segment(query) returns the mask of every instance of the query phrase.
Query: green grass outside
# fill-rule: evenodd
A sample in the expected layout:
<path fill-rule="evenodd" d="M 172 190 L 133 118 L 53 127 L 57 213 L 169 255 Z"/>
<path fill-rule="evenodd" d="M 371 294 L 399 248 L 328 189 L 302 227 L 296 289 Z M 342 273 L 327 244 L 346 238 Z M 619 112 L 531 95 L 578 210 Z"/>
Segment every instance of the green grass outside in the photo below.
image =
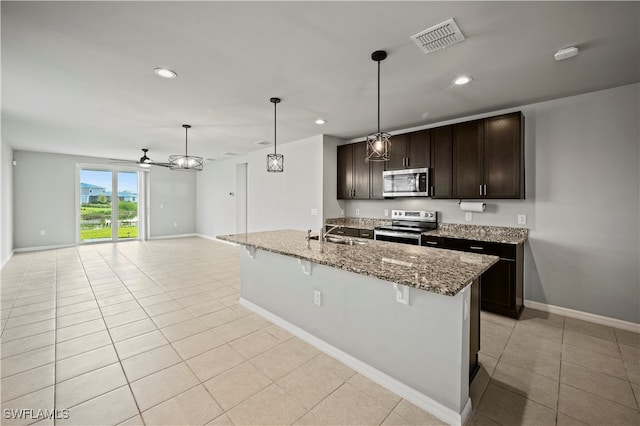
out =
<path fill-rule="evenodd" d="M 97 239 L 107 239 L 111 238 L 112 228 L 100 228 L 99 229 L 81 230 L 80 237 L 82 241 Z M 121 239 L 131 238 L 132 239 L 137 239 L 138 235 L 138 227 L 126 227 L 118 229 L 118 238 Z"/>

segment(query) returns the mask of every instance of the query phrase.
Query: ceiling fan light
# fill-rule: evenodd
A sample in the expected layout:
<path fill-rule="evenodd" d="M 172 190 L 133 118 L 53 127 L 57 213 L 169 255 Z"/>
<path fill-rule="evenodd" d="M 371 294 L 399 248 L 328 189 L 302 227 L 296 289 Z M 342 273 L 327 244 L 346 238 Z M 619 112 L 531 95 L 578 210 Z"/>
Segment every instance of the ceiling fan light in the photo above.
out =
<path fill-rule="evenodd" d="M 146 162 L 144 163 L 139 163 L 139 166 L 143 168 L 150 168 L 151 166 L 151 164 Z"/>

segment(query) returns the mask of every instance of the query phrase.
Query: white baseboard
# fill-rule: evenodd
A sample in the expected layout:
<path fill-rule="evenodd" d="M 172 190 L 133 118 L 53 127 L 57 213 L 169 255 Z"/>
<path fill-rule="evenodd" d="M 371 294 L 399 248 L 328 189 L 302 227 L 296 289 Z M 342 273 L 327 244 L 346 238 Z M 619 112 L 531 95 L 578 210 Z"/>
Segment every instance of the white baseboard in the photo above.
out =
<path fill-rule="evenodd" d="M 230 245 L 235 246 L 239 246 L 239 244 L 228 241 L 223 240 L 216 238 L 218 237 L 213 237 L 200 234 L 195 234 L 199 237 L 213 241 Z"/>
<path fill-rule="evenodd" d="M 149 240 L 172 239 L 177 238 L 186 238 L 191 237 L 198 236 L 198 234 L 192 233 L 189 234 L 182 234 L 172 235 L 158 236 L 150 237 Z"/>
<path fill-rule="evenodd" d="M 257 305 L 241 297 L 239 301 L 240 305 L 254 312 L 277 325 L 358 372 L 368 378 L 442 420 L 450 425 L 461 425 L 465 423 L 470 415 L 472 410 L 471 399 L 468 398 L 462 413 L 458 413 L 405 384 L 339 349 Z"/>
<path fill-rule="evenodd" d="M 9 254 L 9 255 L 6 259 L 2 261 L 2 263 L 0 267 L 0 269 L 4 267 L 7 263 L 13 256 L 14 255 L 14 251 L 12 250 Z"/>
<path fill-rule="evenodd" d="M 21 248 L 17 248 L 12 251 L 16 253 L 29 252 L 36 251 L 53 250 L 57 249 L 74 247 L 77 245 L 75 244 L 63 244 L 61 245 L 53 245 L 45 246 L 31 247 Z"/>
<path fill-rule="evenodd" d="M 525 299 L 524 304 L 527 307 L 538 310 L 551 313 L 565 316 L 571 318 L 583 320 L 601 325 L 608 326 L 620 329 L 637 333 L 640 333 L 640 324 L 635 323 L 598 315 L 553 305 L 550 305 Z"/>

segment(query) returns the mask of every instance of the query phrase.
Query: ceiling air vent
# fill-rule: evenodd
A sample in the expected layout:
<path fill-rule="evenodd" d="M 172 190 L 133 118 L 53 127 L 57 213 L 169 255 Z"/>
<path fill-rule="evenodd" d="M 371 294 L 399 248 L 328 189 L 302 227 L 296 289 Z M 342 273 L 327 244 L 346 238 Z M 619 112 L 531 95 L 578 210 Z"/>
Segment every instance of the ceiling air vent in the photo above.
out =
<path fill-rule="evenodd" d="M 466 40 L 453 18 L 413 35 L 411 38 L 425 54 L 428 54 L 438 50 L 444 49 L 461 41 Z"/>

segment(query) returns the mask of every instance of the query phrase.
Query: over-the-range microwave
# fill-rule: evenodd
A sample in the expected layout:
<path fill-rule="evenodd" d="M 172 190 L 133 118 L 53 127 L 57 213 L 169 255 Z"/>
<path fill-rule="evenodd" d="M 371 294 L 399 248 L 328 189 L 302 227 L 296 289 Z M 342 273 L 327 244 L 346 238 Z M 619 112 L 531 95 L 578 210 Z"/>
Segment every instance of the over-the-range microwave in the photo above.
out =
<path fill-rule="evenodd" d="M 429 168 L 417 168 L 415 169 L 410 169 L 386 171 L 383 172 L 383 197 L 429 197 Z"/>

